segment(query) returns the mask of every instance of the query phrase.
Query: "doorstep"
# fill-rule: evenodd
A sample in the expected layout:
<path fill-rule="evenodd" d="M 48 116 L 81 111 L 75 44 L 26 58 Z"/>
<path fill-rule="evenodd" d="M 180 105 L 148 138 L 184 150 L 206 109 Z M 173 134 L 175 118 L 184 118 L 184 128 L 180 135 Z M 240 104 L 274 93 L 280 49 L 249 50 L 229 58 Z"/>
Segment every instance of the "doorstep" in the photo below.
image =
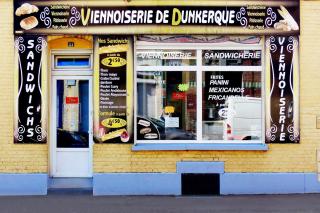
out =
<path fill-rule="evenodd" d="M 92 194 L 93 185 L 92 184 L 92 178 L 49 178 L 48 181 L 48 194 Z"/>

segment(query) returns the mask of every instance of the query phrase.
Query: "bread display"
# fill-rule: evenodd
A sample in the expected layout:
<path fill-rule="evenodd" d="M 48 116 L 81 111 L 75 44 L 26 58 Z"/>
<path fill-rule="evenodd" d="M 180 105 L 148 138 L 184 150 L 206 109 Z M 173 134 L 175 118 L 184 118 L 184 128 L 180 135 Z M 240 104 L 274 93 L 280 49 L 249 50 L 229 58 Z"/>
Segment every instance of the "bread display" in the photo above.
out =
<path fill-rule="evenodd" d="M 16 9 L 15 14 L 17 16 L 25 15 L 37 12 L 39 11 L 38 7 L 34 5 L 32 5 L 28 3 L 26 3 L 22 4 L 19 8 Z"/>
<path fill-rule="evenodd" d="M 21 28 L 26 29 L 24 30 L 29 30 L 37 26 L 38 25 L 38 21 L 36 17 L 32 16 L 25 18 L 22 20 L 21 20 L 20 24 Z"/>

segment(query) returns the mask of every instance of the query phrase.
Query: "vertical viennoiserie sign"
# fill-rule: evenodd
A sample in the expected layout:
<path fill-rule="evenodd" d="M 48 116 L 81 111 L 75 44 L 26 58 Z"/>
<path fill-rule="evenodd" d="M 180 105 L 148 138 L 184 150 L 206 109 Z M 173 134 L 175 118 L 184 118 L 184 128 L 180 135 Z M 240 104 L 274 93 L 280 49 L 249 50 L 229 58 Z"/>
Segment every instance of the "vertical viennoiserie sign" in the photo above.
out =
<path fill-rule="evenodd" d="M 18 65 L 18 72 L 17 79 L 18 85 L 16 97 L 15 127 L 14 134 L 14 143 L 46 143 L 47 135 L 44 127 L 45 123 L 43 119 L 43 112 L 42 108 L 43 104 L 42 91 L 42 60 L 43 50 L 46 46 L 46 42 L 44 37 L 33 35 L 35 36 L 21 36 L 16 38 L 15 45 L 17 53 Z"/>
<path fill-rule="evenodd" d="M 299 129 L 299 64 L 298 37 L 292 36 L 272 36 L 267 39 L 266 45 L 267 47 L 267 55 L 269 63 L 269 67 L 267 63 L 267 69 L 269 69 L 267 80 L 271 82 L 267 86 L 267 96 L 266 123 L 266 142 L 271 143 L 299 143 L 300 138 Z"/>
<path fill-rule="evenodd" d="M 99 92 L 99 126 L 94 129 L 98 129 L 98 134 L 95 134 L 95 142 L 112 143 L 123 143 L 132 142 L 132 138 L 128 129 L 129 127 L 127 116 L 127 98 L 128 94 L 127 89 L 127 77 L 128 57 L 127 53 L 129 48 L 129 40 L 127 36 L 99 36 L 98 40 L 99 50 L 99 86 L 98 84 Z"/>

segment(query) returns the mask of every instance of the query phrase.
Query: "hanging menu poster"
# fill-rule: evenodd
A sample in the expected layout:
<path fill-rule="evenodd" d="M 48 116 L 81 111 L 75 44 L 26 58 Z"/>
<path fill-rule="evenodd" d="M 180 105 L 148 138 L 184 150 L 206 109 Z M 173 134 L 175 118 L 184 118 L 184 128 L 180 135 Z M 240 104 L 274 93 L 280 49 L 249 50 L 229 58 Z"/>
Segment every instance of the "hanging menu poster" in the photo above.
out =
<path fill-rule="evenodd" d="M 99 135 L 95 138 L 97 142 L 110 143 L 123 143 L 132 142 L 131 137 L 128 131 L 127 116 L 127 59 L 128 39 L 124 36 L 102 36 L 98 38 L 99 48 Z"/>
<path fill-rule="evenodd" d="M 16 103 L 15 125 L 14 134 L 14 143 L 46 143 L 46 133 L 43 127 L 44 126 L 42 118 L 42 94 L 41 73 L 42 69 L 41 65 L 42 61 L 42 51 L 46 43 L 45 39 L 43 37 L 35 36 L 21 36 L 16 39 L 15 46 L 18 53 L 18 87 Z"/>
<path fill-rule="evenodd" d="M 299 85 L 299 76 L 298 69 L 299 71 L 298 58 L 298 38 L 293 36 L 270 36 L 266 44 L 268 50 L 268 54 L 270 59 L 270 82 L 267 97 L 271 97 L 267 101 L 268 107 L 266 115 L 267 115 L 266 124 L 266 142 L 271 143 L 299 143 L 300 138 L 299 129 L 299 95 L 298 91 Z"/>

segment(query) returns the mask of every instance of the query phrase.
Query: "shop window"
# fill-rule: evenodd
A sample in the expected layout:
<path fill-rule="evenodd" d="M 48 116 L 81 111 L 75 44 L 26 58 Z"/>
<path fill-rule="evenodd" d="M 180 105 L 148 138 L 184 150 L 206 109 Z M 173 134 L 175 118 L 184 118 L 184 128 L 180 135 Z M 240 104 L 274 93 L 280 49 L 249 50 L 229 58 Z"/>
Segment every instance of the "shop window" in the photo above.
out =
<path fill-rule="evenodd" d="M 184 71 L 139 71 L 137 74 L 137 94 L 138 100 L 137 104 L 138 124 L 138 129 L 137 136 L 138 140 L 151 139 L 155 138 L 162 140 L 196 140 L 196 72 Z M 147 121 L 150 125 L 144 125 Z"/>
<path fill-rule="evenodd" d="M 203 109 L 202 120 L 203 140 L 226 140 L 230 141 L 239 140 L 261 140 L 262 112 L 261 87 L 261 72 L 228 71 L 205 71 L 203 74 L 204 83 L 203 81 L 202 105 Z"/>
<path fill-rule="evenodd" d="M 257 143 L 263 143 L 262 124 L 263 107 L 262 93 L 263 89 L 262 60 L 262 44 L 258 36 L 255 44 L 242 42 L 247 40 L 235 38 L 233 44 L 231 38 L 225 46 L 217 42 L 209 43 L 166 43 L 156 42 L 147 45 L 137 42 L 136 59 L 136 114 L 136 142 L 149 143 Z"/>

